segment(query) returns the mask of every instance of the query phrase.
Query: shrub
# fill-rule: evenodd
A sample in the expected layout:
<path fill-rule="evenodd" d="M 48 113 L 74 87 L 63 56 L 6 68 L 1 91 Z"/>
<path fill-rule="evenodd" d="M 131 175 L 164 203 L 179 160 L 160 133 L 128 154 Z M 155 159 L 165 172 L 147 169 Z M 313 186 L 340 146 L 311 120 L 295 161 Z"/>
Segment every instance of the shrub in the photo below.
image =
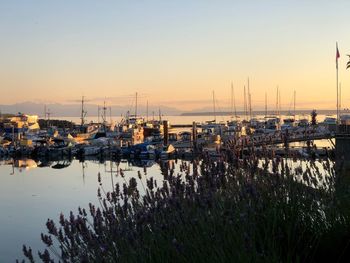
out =
<path fill-rule="evenodd" d="M 164 179 L 161 185 L 152 178 L 147 178 L 147 184 L 143 185 L 140 179 L 147 174 L 138 173 L 139 185 L 136 178 L 131 178 L 128 183 L 116 184 L 113 192 L 105 192 L 99 175 L 98 197 L 100 202 L 98 206 L 89 203 L 89 210 L 79 208 L 77 214 L 72 213 L 67 217 L 61 214 L 58 227 L 50 218 L 46 224 L 49 234 L 42 234 L 42 239 L 48 248 L 38 255 L 43 262 L 52 262 L 59 260 L 63 262 L 307 262 L 315 262 L 329 258 L 333 260 L 345 260 L 348 255 L 346 250 L 350 235 L 348 210 L 342 210 L 344 203 L 338 202 L 341 195 L 336 192 L 335 171 L 328 159 L 318 164 L 313 161 L 307 162 L 306 168 L 296 162 L 291 166 L 284 159 L 262 160 L 251 158 L 230 163 L 223 160 L 213 161 L 206 158 L 202 161 L 180 162 L 180 172 L 176 173 L 173 166 L 162 166 Z M 31 249 L 23 246 L 24 254 L 29 261 L 34 262 Z M 327 176 L 322 176 L 321 167 L 326 171 Z M 141 190 L 146 194 L 140 194 Z"/>

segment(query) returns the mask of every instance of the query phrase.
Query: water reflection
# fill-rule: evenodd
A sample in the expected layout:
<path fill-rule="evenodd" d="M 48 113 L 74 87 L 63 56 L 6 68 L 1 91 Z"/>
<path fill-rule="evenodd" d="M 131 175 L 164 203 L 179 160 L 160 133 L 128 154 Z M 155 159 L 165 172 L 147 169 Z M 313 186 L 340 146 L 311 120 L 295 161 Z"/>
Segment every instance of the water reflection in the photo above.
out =
<path fill-rule="evenodd" d="M 24 159 L 16 160 L 12 159 L 9 159 L 5 160 L 1 160 L 0 162 L 0 166 L 9 165 L 7 166 L 12 166 L 13 170 L 12 174 L 14 174 L 14 170 L 15 168 L 20 172 L 27 170 L 33 169 L 38 167 L 38 163 L 35 160 L 31 159 Z"/>
<path fill-rule="evenodd" d="M 129 181 L 131 177 L 137 177 L 138 171 L 142 172 L 142 182 L 145 184 L 146 178 L 153 177 L 159 182 L 164 179 L 159 166 L 154 160 L 101 160 L 97 159 L 83 160 L 68 160 L 27 159 L 17 160 L 7 159 L 0 161 L 0 211 L 4 211 L 0 215 L 0 262 L 13 262 L 15 258 L 21 256 L 21 248 L 24 243 L 30 243 L 35 251 L 42 248 L 39 234 L 45 230 L 45 223 L 47 218 L 56 219 L 62 211 L 65 215 L 71 211 L 76 211 L 79 206 L 87 207 L 89 202 L 98 203 L 96 192 L 98 186 L 97 175 L 101 174 L 103 185 L 106 191 L 112 191 L 116 183 L 124 183 Z M 143 174 L 143 169 L 147 169 L 147 175 Z"/>
<path fill-rule="evenodd" d="M 139 185 L 140 195 L 144 190 L 142 185 L 147 185 L 146 180 L 152 176 L 159 186 L 171 174 L 188 174 L 194 166 L 191 161 L 175 160 L 156 162 L 152 160 L 103 160 L 99 159 L 71 160 L 67 159 L 63 160 L 30 159 L 16 160 L 0 160 L 0 211 L 7 211 L 0 214 L 0 262 L 11 262 L 21 254 L 22 243 L 30 243 L 34 251 L 42 248 L 39 234 L 45 230 L 45 222 L 47 218 L 57 219 L 60 213 L 68 214 L 71 210 L 76 211 L 79 206 L 87 207 L 89 202 L 97 204 L 98 202 L 96 193 L 98 185 L 97 174 L 101 176 L 104 189 L 108 191 L 112 191 L 117 183 L 127 183 L 131 177 L 142 181 Z M 292 166 L 300 166 L 304 169 L 309 166 L 308 161 L 301 161 L 295 162 L 291 159 L 285 159 Z M 314 163 L 322 173 L 323 162 Z M 325 183 L 325 177 L 320 177 L 318 183 Z M 302 175 L 299 175 L 298 180 L 303 181 Z M 180 169 L 184 170 L 184 173 L 180 173 Z M 137 174 L 141 174 L 140 179 Z"/>
<path fill-rule="evenodd" d="M 25 158 L 23 159 L 6 159 L 0 160 L 0 166 L 11 166 L 15 171 L 22 172 L 37 168 L 65 169 L 72 165 L 73 160 L 66 159 L 53 161 L 52 160 L 42 159 L 37 160 Z M 133 171 L 132 167 L 151 167 L 158 163 L 154 160 L 129 160 L 109 161 L 102 160 L 96 159 L 92 159 L 88 160 L 75 160 L 73 161 L 81 163 L 82 172 L 84 176 L 85 170 L 88 166 L 88 163 L 95 163 L 107 165 L 111 166 L 124 167 L 120 170 L 127 171 Z M 120 171 L 118 168 L 117 170 L 113 171 L 118 175 Z M 109 172 L 113 172 L 110 169 Z"/>

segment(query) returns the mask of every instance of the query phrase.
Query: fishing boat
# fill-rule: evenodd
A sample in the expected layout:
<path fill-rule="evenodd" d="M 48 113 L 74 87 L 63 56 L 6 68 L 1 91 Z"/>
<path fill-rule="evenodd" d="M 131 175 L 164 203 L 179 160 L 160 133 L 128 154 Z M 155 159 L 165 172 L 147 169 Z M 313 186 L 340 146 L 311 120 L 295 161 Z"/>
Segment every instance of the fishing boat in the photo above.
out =
<path fill-rule="evenodd" d="M 81 118 L 80 116 L 81 121 L 80 125 L 76 126 L 75 128 L 75 132 L 71 133 L 74 138 L 76 142 L 82 142 L 89 139 L 93 138 L 98 131 L 99 130 L 99 126 L 98 124 L 90 123 L 86 123 L 85 116 L 86 118 L 87 112 L 84 107 L 84 97 L 83 95 L 81 102 Z"/>
<path fill-rule="evenodd" d="M 136 99 L 135 114 L 131 115 L 129 111 L 128 111 L 126 115 L 115 127 L 116 136 L 129 144 L 135 144 L 142 143 L 144 140 L 144 120 L 142 117 L 138 117 L 137 114 L 137 92 L 136 94 Z"/>

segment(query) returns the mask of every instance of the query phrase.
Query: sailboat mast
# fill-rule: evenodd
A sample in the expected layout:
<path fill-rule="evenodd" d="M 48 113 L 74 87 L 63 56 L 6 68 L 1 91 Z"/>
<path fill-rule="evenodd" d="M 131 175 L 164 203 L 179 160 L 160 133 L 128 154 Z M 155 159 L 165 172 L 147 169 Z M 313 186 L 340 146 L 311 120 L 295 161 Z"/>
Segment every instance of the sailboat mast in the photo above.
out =
<path fill-rule="evenodd" d="M 267 116 L 267 94 L 265 91 L 265 120 Z"/>
<path fill-rule="evenodd" d="M 249 114 L 251 120 L 252 118 L 252 114 L 251 99 L 251 95 L 249 92 Z"/>
<path fill-rule="evenodd" d="M 231 118 L 233 118 L 233 84 L 231 81 Z"/>
<path fill-rule="evenodd" d="M 216 113 L 215 98 L 215 93 L 213 89 L 212 93 L 213 97 L 213 106 L 214 120 L 216 123 Z"/>
<path fill-rule="evenodd" d="M 280 90 L 278 95 L 280 95 L 278 97 L 279 101 L 278 106 L 279 104 L 279 116 L 281 120 L 281 113 L 282 115 L 281 110 L 281 93 Z"/>
<path fill-rule="evenodd" d="M 82 96 L 81 107 L 81 126 L 83 126 L 85 122 L 84 119 L 85 112 L 84 107 L 84 96 Z"/>
<path fill-rule="evenodd" d="M 249 118 L 252 119 L 252 95 L 250 94 L 249 79 L 248 77 L 248 97 L 249 113 Z"/>
<path fill-rule="evenodd" d="M 296 112 L 296 92 L 294 89 L 294 118 L 295 120 Z"/>
<path fill-rule="evenodd" d="M 279 115 L 279 87 L 277 86 L 276 101 L 276 115 Z"/>
<path fill-rule="evenodd" d="M 148 123 L 148 116 L 149 114 L 148 115 L 149 107 L 148 109 L 149 104 L 148 106 L 148 101 L 147 99 L 146 110 L 146 120 Z"/>
<path fill-rule="evenodd" d="M 245 119 L 247 119 L 247 110 L 246 95 L 246 88 L 244 85 L 244 109 Z"/>
<path fill-rule="evenodd" d="M 98 104 L 98 125 L 100 122 L 100 106 Z"/>
<path fill-rule="evenodd" d="M 135 119 L 137 116 L 137 108 L 138 100 L 137 102 L 138 98 L 138 94 L 136 91 L 136 95 L 135 106 Z"/>
<path fill-rule="evenodd" d="M 232 94 L 233 98 L 234 112 L 236 118 L 237 120 L 237 113 L 236 106 L 235 97 L 233 85 L 232 83 Z"/>
<path fill-rule="evenodd" d="M 107 110 L 106 106 L 106 102 L 104 100 L 103 114 L 103 122 L 104 126 L 106 122 L 106 108 Z"/>

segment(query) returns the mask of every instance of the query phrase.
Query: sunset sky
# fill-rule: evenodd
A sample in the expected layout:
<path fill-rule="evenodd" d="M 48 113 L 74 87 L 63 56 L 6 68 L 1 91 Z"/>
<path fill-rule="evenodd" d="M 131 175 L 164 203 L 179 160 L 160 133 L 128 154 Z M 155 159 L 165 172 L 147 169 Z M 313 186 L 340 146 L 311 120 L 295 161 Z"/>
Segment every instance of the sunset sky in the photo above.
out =
<path fill-rule="evenodd" d="M 151 105 L 165 105 L 183 110 L 198 110 L 211 107 L 211 94 L 214 89 L 221 108 L 228 107 L 230 98 L 230 84 L 233 80 L 236 96 L 237 108 L 241 109 L 243 101 L 243 87 L 249 75 L 253 108 L 264 108 L 264 92 L 268 92 L 269 108 L 274 108 L 277 84 L 281 90 L 283 108 L 290 108 L 294 88 L 297 93 L 297 108 L 335 109 L 336 97 L 335 58 L 335 44 L 338 40 L 340 54 L 339 67 L 339 79 L 342 84 L 343 107 L 350 107 L 350 70 L 346 71 L 345 67 L 350 51 L 350 1 L 239 1 L 206 1 L 202 0 L 166 1 L 86 1 L 18 1 L 0 1 L 0 104 L 12 104 L 18 102 L 31 101 L 43 103 L 73 103 L 84 95 L 93 103 L 99 103 L 106 98 L 109 104 L 122 105 L 130 104 L 132 94 L 139 92 L 141 104 L 148 100 Z"/>

